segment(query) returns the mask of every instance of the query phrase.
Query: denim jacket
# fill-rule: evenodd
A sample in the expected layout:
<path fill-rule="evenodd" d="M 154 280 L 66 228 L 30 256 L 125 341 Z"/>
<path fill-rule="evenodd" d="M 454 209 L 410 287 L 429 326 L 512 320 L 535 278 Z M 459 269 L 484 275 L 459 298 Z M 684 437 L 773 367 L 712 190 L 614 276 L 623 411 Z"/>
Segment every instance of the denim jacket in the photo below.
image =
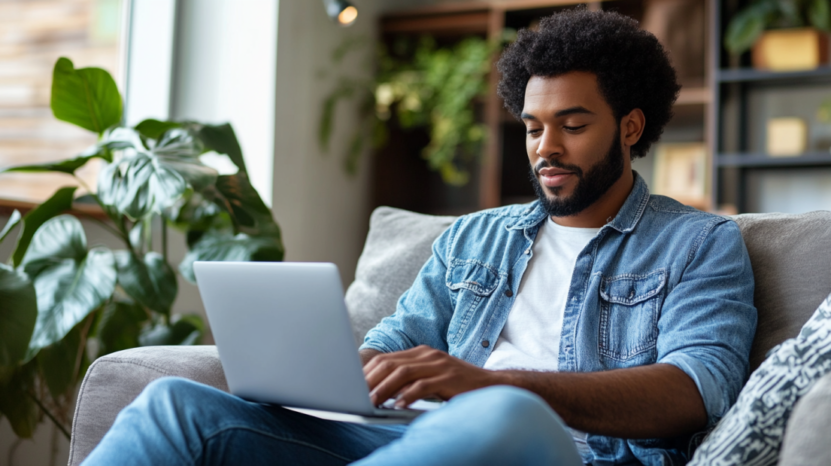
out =
<path fill-rule="evenodd" d="M 578 255 L 566 304 L 559 354 L 560 372 L 590 372 L 663 363 L 675 365 L 691 377 L 704 400 L 710 428 L 721 418 L 736 399 L 748 374 L 748 357 L 758 318 L 753 303 L 754 282 L 748 254 L 736 223 L 726 218 L 698 211 L 666 197 L 650 195 L 643 179 L 636 173 L 634 187 L 618 214 L 606 224 Z M 385 352 L 401 351 L 422 344 L 441 350 L 482 368 L 506 321 L 531 255 L 534 238 L 547 215 L 538 202 L 492 209 L 461 217 L 433 243 L 433 255 L 424 265 L 411 288 L 400 297 L 396 311 L 368 333 L 362 346 Z M 584 458 L 585 463 L 666 465 L 683 464 L 689 460 L 685 439 L 623 439 L 589 434 L 587 441 L 593 456 Z"/>

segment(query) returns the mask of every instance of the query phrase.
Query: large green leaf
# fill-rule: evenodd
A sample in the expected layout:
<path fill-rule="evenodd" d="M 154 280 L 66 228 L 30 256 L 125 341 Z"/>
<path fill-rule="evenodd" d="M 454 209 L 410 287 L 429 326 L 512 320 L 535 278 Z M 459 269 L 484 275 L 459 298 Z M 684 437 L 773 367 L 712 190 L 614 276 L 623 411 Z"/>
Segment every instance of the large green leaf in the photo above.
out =
<path fill-rule="evenodd" d="M 0 366 L 10 366 L 15 365 L 25 357 L 37 318 L 37 305 L 35 289 L 29 278 L 21 271 L 17 271 L 4 264 L 0 264 L 0 318 Z"/>
<path fill-rule="evenodd" d="M 84 321 L 71 330 L 66 336 L 59 341 L 42 349 L 38 354 L 36 359 L 43 377 L 53 399 L 57 399 L 75 386 L 79 375 L 80 364 L 83 354 L 81 330 L 80 325 L 84 325 Z"/>
<path fill-rule="evenodd" d="M 104 204 L 112 207 L 134 220 L 142 218 L 152 213 L 157 213 L 173 204 L 185 191 L 187 184 L 183 177 L 174 170 L 160 164 L 149 154 L 145 152 L 139 152 L 134 155 L 126 157 L 109 165 L 102 170 L 98 178 L 98 196 Z"/>
<path fill-rule="evenodd" d="M 216 184 L 216 189 L 222 196 L 214 196 L 214 201 L 230 213 L 236 225 L 246 227 L 258 227 L 267 229 L 276 225 L 273 221 L 270 210 L 265 204 L 251 184 L 247 174 L 242 171 L 234 175 L 222 176 L 218 177 Z M 260 220 L 261 225 L 257 225 L 257 220 Z"/>
<path fill-rule="evenodd" d="M 54 66 L 51 101 L 51 106 L 54 116 L 59 119 L 76 125 L 99 134 L 103 133 L 106 129 L 119 123 L 122 117 L 122 100 L 114 80 L 108 72 L 99 68 L 89 68 L 75 69 L 73 63 L 65 57 L 60 57 Z"/>
<path fill-rule="evenodd" d="M 36 363 L 30 363 L 18 368 L 7 385 L 0 387 L 0 412 L 6 416 L 15 434 L 21 438 L 31 438 L 38 424 L 40 411 L 30 394 L 34 389 L 34 382 L 36 371 Z"/>
<path fill-rule="evenodd" d="M 96 330 L 99 342 L 98 357 L 114 352 L 139 346 L 139 337 L 143 325 L 148 319 L 148 314 L 139 306 L 133 303 L 117 301 L 106 304 L 104 308 Z"/>
<path fill-rule="evenodd" d="M 202 148 L 200 143 L 194 139 L 188 131 L 174 129 L 167 132 L 160 142 L 146 149 L 141 142 L 136 141 L 137 134 L 133 133 L 133 143 L 130 151 L 125 151 L 126 155 L 103 169 L 98 179 L 98 195 L 105 205 L 111 206 L 132 219 L 140 219 L 152 213 L 158 213 L 176 203 L 185 193 L 189 185 L 198 190 L 213 184 L 216 180 L 217 174 L 215 170 L 202 164 L 198 158 Z"/>
<path fill-rule="evenodd" d="M 127 294 L 137 302 L 150 309 L 168 315 L 178 292 L 178 286 L 175 273 L 160 254 L 151 251 L 145 254 L 143 260 L 138 259 L 131 251 L 122 250 L 115 252 L 116 264 L 118 272 L 118 282 Z"/>
<path fill-rule="evenodd" d="M 146 119 L 135 126 L 135 130 L 143 137 L 156 140 L 160 139 L 168 130 L 181 127 L 180 123 L 169 121 L 161 121 L 154 119 Z"/>
<path fill-rule="evenodd" d="M 112 158 L 112 154 L 107 145 L 98 142 L 74 158 L 56 162 L 52 162 L 40 164 L 15 166 L 0 170 L 0 173 L 7 172 L 23 172 L 32 173 L 55 172 L 70 174 L 74 174 L 76 170 L 82 167 L 93 158 L 99 158 L 111 163 Z"/>
<path fill-rule="evenodd" d="M 176 345 L 194 345 L 200 343 L 204 330 L 204 325 L 200 317 L 196 315 L 187 315 L 183 316 L 176 316 L 172 325 L 169 326 L 162 323 L 149 327 L 140 335 L 139 339 L 141 346 Z"/>
<path fill-rule="evenodd" d="M 195 123 L 189 123 L 187 126 L 196 133 L 197 137 L 201 140 L 205 150 L 228 155 L 234 164 L 243 172 L 247 172 L 240 145 L 237 139 L 234 131 L 231 125 L 227 123 L 220 125 L 207 125 Z"/>
<path fill-rule="evenodd" d="M 110 298 L 115 288 L 116 280 L 115 260 L 111 251 L 105 248 L 95 248 L 86 252 L 86 239 L 80 222 L 72 216 L 64 215 L 55 218 L 44 224 L 37 232 L 23 263 L 24 269 L 32 277 L 37 295 L 38 317 L 26 360 L 35 356 L 39 350 L 60 340 L 76 325 Z"/>
<path fill-rule="evenodd" d="M 33 237 L 38 230 L 45 222 L 71 208 L 73 198 L 76 187 L 62 188 L 55 192 L 52 197 L 37 207 L 26 214 L 23 218 L 23 226 L 18 238 L 15 249 L 12 254 L 12 263 L 14 267 L 19 266 L 26 254 Z"/>
<path fill-rule="evenodd" d="M 0 233 L 0 244 L 18 223 L 19 224 L 22 218 L 20 212 L 15 209 L 12 213 L 9 219 L 3 229 Z"/>
<path fill-rule="evenodd" d="M 277 237 L 252 237 L 242 233 L 236 235 L 214 232 L 207 232 L 188 253 L 180 264 L 179 269 L 183 276 L 191 282 L 195 282 L 195 277 L 193 273 L 193 262 L 198 261 L 279 261 L 283 259 L 284 252 L 282 244 Z"/>
<path fill-rule="evenodd" d="M 198 159 L 204 150 L 203 146 L 200 140 L 194 137 L 190 131 L 182 129 L 173 129 L 166 132 L 159 142 L 152 149 L 153 154 L 164 164 L 180 173 L 194 190 L 199 191 L 210 185 L 214 184 L 218 175 L 216 170 L 205 165 Z"/>

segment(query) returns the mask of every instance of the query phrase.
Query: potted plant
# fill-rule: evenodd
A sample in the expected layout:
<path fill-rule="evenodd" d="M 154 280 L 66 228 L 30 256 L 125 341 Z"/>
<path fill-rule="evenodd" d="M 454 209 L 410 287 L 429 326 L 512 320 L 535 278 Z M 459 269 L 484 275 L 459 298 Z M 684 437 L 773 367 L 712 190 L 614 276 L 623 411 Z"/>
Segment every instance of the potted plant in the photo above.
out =
<path fill-rule="evenodd" d="M 359 118 L 361 123 L 353 136 L 345 158 L 346 169 L 351 172 L 355 171 L 357 158 L 369 140 L 379 149 L 386 144 L 387 121 L 395 117 L 403 129 L 423 127 L 429 130 L 430 143 L 421 151 L 431 170 L 437 170 L 446 184 L 454 186 L 466 185 L 470 176 L 466 166 L 480 154 L 486 135 L 486 127 L 476 119 L 474 101 L 487 92 L 487 78 L 495 53 L 501 49 L 502 42 L 492 42 L 476 37 L 467 38 L 450 47 L 439 47 L 431 37 L 424 37 L 416 42 L 400 39 L 393 47 L 398 53 L 391 53 L 381 45 L 375 77 L 368 79 L 340 77 L 333 90 L 324 101 L 319 128 L 319 141 L 323 149 L 327 150 L 334 123 L 335 107 L 340 100 L 353 98 L 361 101 Z M 333 61 L 338 64 L 347 53 L 363 41 L 348 41 L 333 53 Z M 502 40 L 507 40 L 512 36 L 510 30 Z"/>
<path fill-rule="evenodd" d="M 735 15 L 729 23 L 724 40 L 725 46 L 731 54 L 738 55 L 752 48 L 752 63 L 755 68 L 780 71 L 816 68 L 819 64 L 828 62 L 828 37 L 825 33 L 831 30 L 831 7 L 828 0 L 755 0 Z"/>
<path fill-rule="evenodd" d="M 195 344 L 200 341 L 204 325 L 197 315 L 174 315 L 171 308 L 178 292 L 176 274 L 168 259 L 167 228 L 172 227 L 185 232 L 189 250 L 177 271 L 193 283 L 192 263 L 196 260 L 282 260 L 283 250 L 279 228 L 269 210 L 250 183 L 239 144 L 230 125 L 208 125 L 192 122 L 146 120 L 133 127 L 122 126 L 122 98 L 111 75 L 99 68 L 75 69 L 70 59 L 60 58 L 54 66 L 51 105 L 55 117 L 98 134 L 98 142 L 79 156 L 58 162 L 7 168 L 6 172 L 58 172 L 76 177 L 88 194 L 76 199 L 77 187 L 61 187 L 47 200 L 24 215 L 15 210 L 0 234 L 1 243 L 18 224 L 19 234 L 8 264 L 0 264 L 0 414 L 6 416 L 18 437 L 30 437 L 43 415 L 49 417 L 68 438 L 69 410 L 75 387 L 93 358 L 134 346 Z M 82 224 L 75 216 L 63 214 L 76 202 L 95 202 L 103 215 L 90 217 L 122 242 L 123 248 L 115 250 L 88 243 Z M 74 173 L 94 158 L 108 163 L 98 175 L 97 189 L 88 188 Z"/>

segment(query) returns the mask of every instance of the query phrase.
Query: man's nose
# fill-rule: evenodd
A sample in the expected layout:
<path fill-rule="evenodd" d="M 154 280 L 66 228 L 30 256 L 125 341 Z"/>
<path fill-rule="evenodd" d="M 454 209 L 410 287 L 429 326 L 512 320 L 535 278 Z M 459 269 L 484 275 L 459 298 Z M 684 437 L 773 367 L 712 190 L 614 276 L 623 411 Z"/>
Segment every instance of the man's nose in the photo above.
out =
<path fill-rule="evenodd" d="M 536 152 L 539 157 L 547 159 L 555 158 L 561 156 L 564 152 L 563 140 L 556 130 L 545 128 L 541 137 L 539 145 Z"/>

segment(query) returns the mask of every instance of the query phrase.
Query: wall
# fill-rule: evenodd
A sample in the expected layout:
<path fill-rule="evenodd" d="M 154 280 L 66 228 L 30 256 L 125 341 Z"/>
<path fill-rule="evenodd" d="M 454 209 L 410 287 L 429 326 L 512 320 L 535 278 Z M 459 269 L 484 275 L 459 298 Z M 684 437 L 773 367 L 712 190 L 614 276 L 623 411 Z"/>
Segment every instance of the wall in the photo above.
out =
<path fill-rule="evenodd" d="M 342 168 L 340 156 L 352 130 L 354 108 L 345 103 L 338 111 L 329 154 L 324 154 L 317 144 L 317 131 L 322 102 L 333 81 L 319 78 L 319 72 L 331 67 L 330 54 L 344 39 L 361 35 L 371 37 L 375 34 L 375 15 L 385 8 L 400 6 L 396 1 L 367 0 L 355 1 L 361 14 L 353 28 L 340 28 L 329 21 L 319 0 L 286 0 L 278 3 L 250 0 L 180 0 L 177 12 L 180 26 L 174 58 L 174 76 L 171 99 L 171 116 L 175 118 L 197 118 L 204 121 L 231 121 L 235 126 L 249 165 L 261 166 L 255 174 L 261 181 L 255 181 L 283 229 L 288 261 L 333 261 L 340 267 L 344 284 L 351 282 L 367 229 L 368 215 L 368 155 L 362 158 L 358 175 L 349 177 Z M 0 419 L 0 466 L 66 464 L 69 444 L 47 423 L 42 424 L 34 439 L 21 441 L 10 464 L 9 451 L 16 440 L 7 422 Z M 175 306 L 175 312 L 202 311 L 201 301 L 194 286 L 180 281 L 180 293 Z M 93 225 L 85 224 L 89 243 L 119 247 L 105 232 Z M 186 253 L 181 235 L 171 234 L 171 257 L 176 262 Z M 342 69 L 354 76 L 372 72 L 360 61 L 347 63 Z M 7 258 L 13 246 L 14 232 L 0 248 L 0 260 Z M 267 185 L 269 172 L 273 173 L 271 196 Z M 9 219 L 0 215 L 0 227 Z M 262 137 L 263 133 L 272 138 L 272 143 Z M 276 50 L 276 67 L 272 58 Z"/>
<path fill-rule="evenodd" d="M 368 215 L 368 156 L 362 157 L 358 174 L 352 177 L 345 174 L 341 162 L 354 122 L 354 108 L 344 104 L 336 113 L 335 128 L 328 153 L 324 153 L 316 140 L 322 100 L 332 88 L 333 80 L 322 77 L 323 73 L 340 69 L 351 76 L 367 75 L 371 72 L 362 59 L 349 60 L 336 68 L 331 59 L 331 52 L 346 39 L 361 36 L 374 37 L 375 25 L 374 15 L 383 6 L 380 1 L 355 2 L 360 8 L 357 22 L 350 28 L 335 27 L 325 14 L 321 1 L 283 1 L 280 5 L 278 32 L 276 110 L 274 134 L 275 146 L 272 207 L 277 220 L 283 228 L 288 261 L 328 261 L 338 264 L 345 285 L 351 282 L 367 229 Z M 359 53 L 371 53 L 372 49 L 367 47 Z"/>

